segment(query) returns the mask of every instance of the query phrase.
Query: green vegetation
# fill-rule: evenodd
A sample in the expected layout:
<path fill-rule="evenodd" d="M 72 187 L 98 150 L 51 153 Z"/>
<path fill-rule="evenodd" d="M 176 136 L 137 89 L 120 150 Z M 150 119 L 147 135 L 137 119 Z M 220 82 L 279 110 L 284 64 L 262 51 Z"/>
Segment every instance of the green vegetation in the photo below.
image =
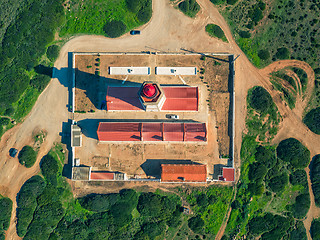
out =
<path fill-rule="evenodd" d="M 306 72 L 303 69 L 295 67 L 293 67 L 291 68 L 294 73 L 297 74 L 298 77 L 300 81 L 302 89 L 302 93 L 304 94 L 307 88 L 308 81 L 308 77 Z"/>
<path fill-rule="evenodd" d="M 134 0 L 105 1 L 91 0 L 76 0 L 66 3 L 67 10 L 66 22 L 60 31 L 60 37 L 83 33 L 105 35 L 109 37 L 117 37 L 128 31 L 141 25 L 149 21 L 152 14 L 152 0 L 142 0 L 138 1 Z"/>
<path fill-rule="evenodd" d="M 310 231 L 312 239 L 315 240 L 316 240 L 320 239 L 320 219 L 318 218 L 319 219 L 314 219 L 312 222 Z"/>
<path fill-rule="evenodd" d="M 4 231 L 5 231 L 9 228 L 11 216 L 12 208 L 12 204 L 13 204 L 11 199 L 3 197 L 0 194 L 0 213 L 1 211 L 0 218 L 0 239 L 5 239 L 5 236 Z"/>
<path fill-rule="evenodd" d="M 204 223 L 203 219 L 199 216 L 197 216 L 190 218 L 188 221 L 188 225 L 191 230 L 196 233 L 202 233 L 203 231 Z"/>
<path fill-rule="evenodd" d="M 278 130 L 278 125 L 281 119 L 281 117 L 270 95 L 264 88 L 258 86 L 250 89 L 248 92 L 247 100 L 248 104 L 248 112 L 246 122 L 246 126 L 248 130 L 248 134 L 257 137 L 262 142 L 269 142 L 276 134 Z"/>
<path fill-rule="evenodd" d="M 304 95 L 303 94 L 306 88 L 307 81 L 308 80 L 306 80 L 302 78 L 301 83 L 305 80 L 304 85 L 301 85 L 302 90 L 302 93 L 299 86 L 294 78 L 288 75 L 289 72 L 293 72 L 294 71 L 289 68 L 288 69 L 277 71 L 272 73 L 271 80 L 272 83 L 275 88 L 276 89 L 283 93 L 284 98 L 287 103 L 292 110 L 295 106 L 296 99 L 298 94 Z M 297 68 L 294 69 L 299 70 L 305 72 L 301 69 Z"/>
<path fill-rule="evenodd" d="M 13 103 L 17 102 L 28 86 L 30 81 L 30 76 L 34 75 L 33 67 L 37 65 L 41 57 L 46 51 L 47 44 L 53 41 L 54 37 L 54 32 L 57 27 L 62 24 L 64 16 L 64 12 L 61 1 L 53 1 L 46 0 L 41 3 L 32 1 L 21 10 L 17 16 L 16 20 L 11 22 L 6 31 L 3 38 L 0 50 L 0 73 L 1 71 L 0 78 L 0 112 L 10 107 Z"/>
<path fill-rule="evenodd" d="M 240 1 L 234 5 L 228 5 L 225 0 L 211 0 L 214 4 L 218 5 L 221 12 L 228 22 L 238 44 L 252 62 L 258 67 L 263 67 L 274 61 L 281 59 L 296 59 L 308 62 L 315 70 L 320 63 L 318 57 L 320 53 L 319 35 L 320 23 L 318 16 L 320 5 L 318 1 L 309 0 L 301 1 L 274 1 L 266 5 L 266 1 L 262 0 L 256 0 Z M 242 36 L 243 31 L 251 34 L 250 38 L 243 38 L 250 35 Z M 272 41 L 277 38 L 279 41 Z"/>
<path fill-rule="evenodd" d="M 316 206 L 320 207 L 320 155 L 316 155 L 313 159 L 310 168 L 310 176 L 312 184 L 312 188 L 315 200 L 315 202 Z"/>
<path fill-rule="evenodd" d="M 188 16 L 192 18 L 196 16 L 200 9 L 200 5 L 195 1 L 197 0 L 185 0 L 181 2 L 180 2 L 178 6 L 181 11 Z"/>
<path fill-rule="evenodd" d="M 22 148 L 22 149 L 19 153 L 18 157 L 20 164 L 25 165 L 25 167 L 29 168 L 33 166 L 36 161 L 37 156 L 37 152 L 30 146 L 27 145 Z"/>
<path fill-rule="evenodd" d="M 220 39 L 225 42 L 229 42 L 228 41 L 223 31 L 220 27 L 220 26 L 213 24 L 207 24 L 205 28 L 206 32 L 212 37 L 216 37 Z"/>
<path fill-rule="evenodd" d="M 308 166 L 310 162 L 310 151 L 296 139 L 292 138 L 290 138 L 280 142 L 277 148 L 277 154 L 280 159 L 286 162 L 288 162 L 295 168 L 304 168 Z"/>
<path fill-rule="evenodd" d="M 300 220 L 305 217 L 310 207 L 310 199 L 307 181 L 307 176 L 304 170 L 300 169 L 300 165 L 305 165 L 303 158 L 301 164 L 293 164 L 292 156 L 297 153 L 293 151 L 297 148 L 302 152 L 299 158 L 304 157 L 304 153 L 308 152 L 304 146 L 294 143 L 295 148 L 285 147 L 287 155 L 289 159 L 284 159 L 277 154 L 284 149 L 283 142 L 276 146 L 271 146 L 265 143 L 258 143 L 257 136 L 263 133 L 264 129 L 256 129 L 256 135 L 253 135 L 249 129 L 248 133 L 243 135 L 242 144 L 240 153 L 241 161 L 241 175 L 237 187 L 237 194 L 235 199 L 231 206 L 232 208 L 223 239 L 240 239 L 242 238 L 251 239 L 259 238 L 264 239 L 306 239 L 306 231 L 303 224 Z M 248 93 L 248 111 L 247 115 L 251 115 L 250 102 L 252 90 L 251 88 Z M 268 125 L 267 131 L 273 126 Z"/>
<path fill-rule="evenodd" d="M 303 120 L 303 121 L 308 127 L 311 131 L 317 134 L 320 134 L 320 107 L 313 109 L 309 112 L 306 115 Z"/>

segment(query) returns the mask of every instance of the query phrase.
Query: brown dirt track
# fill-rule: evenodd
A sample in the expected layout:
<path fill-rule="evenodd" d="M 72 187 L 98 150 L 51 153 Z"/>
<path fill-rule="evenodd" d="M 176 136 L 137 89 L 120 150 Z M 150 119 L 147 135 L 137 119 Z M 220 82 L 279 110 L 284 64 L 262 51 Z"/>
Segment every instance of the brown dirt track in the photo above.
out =
<path fill-rule="evenodd" d="M 195 19 L 188 18 L 170 5 L 169 0 L 154 0 L 154 12 L 151 21 L 141 28 L 141 36 L 131 36 L 127 34 L 117 39 L 110 39 L 100 36 L 82 36 L 74 38 L 67 42 L 61 50 L 60 55 L 55 64 L 54 77 L 50 84 L 39 98 L 33 109 L 24 122 L 5 133 L 0 142 L 0 194 L 10 197 L 14 203 L 10 227 L 7 233 L 7 239 L 21 239 L 16 235 L 15 226 L 15 211 L 16 203 L 15 198 L 17 193 L 24 182 L 39 171 L 39 162 L 42 156 L 47 153 L 55 141 L 59 139 L 58 133 L 61 132 L 62 124 L 69 118 L 66 106 L 68 102 L 67 95 L 67 83 L 69 78 L 68 63 L 68 53 L 76 51 L 89 52 L 98 51 L 102 52 L 131 51 L 154 51 L 154 49 L 161 51 L 180 51 L 180 48 L 198 51 L 208 52 L 242 54 L 235 62 L 236 115 L 235 164 L 239 170 L 240 162 L 239 156 L 242 132 L 245 127 L 246 103 L 246 94 L 249 88 L 256 85 L 261 85 L 269 91 L 278 107 L 283 119 L 280 131 L 274 140 L 275 144 L 288 137 L 295 137 L 308 147 L 312 156 L 320 152 L 320 136 L 310 132 L 302 122 L 302 114 L 314 85 L 314 76 L 309 65 L 303 62 L 287 60 L 274 63 L 264 69 L 260 70 L 254 67 L 245 56 L 234 41 L 227 23 L 209 0 L 197 0 L 202 9 Z M 274 69 L 282 68 L 287 66 L 297 66 L 306 70 L 309 79 L 308 90 L 308 96 L 302 102 L 298 103 L 296 109 L 290 110 L 281 100 L 277 91 L 273 90 L 267 75 Z M 8 152 L 11 147 L 20 149 L 31 141 L 32 132 L 36 127 L 47 130 L 48 134 L 40 149 L 38 160 L 33 168 L 27 169 L 19 165 L 17 159 L 9 158 Z M 205 33 L 204 26 L 209 23 L 219 24 L 230 43 L 226 43 L 210 37 Z M 315 207 L 312 191 L 310 192 L 312 203 L 306 219 L 304 223 L 308 230 L 313 217 L 319 216 L 319 208 Z M 222 230 L 217 238 L 218 239 L 222 236 L 224 231 Z M 237 170 L 237 177 L 241 173 Z M 308 231 L 308 239 L 311 239 Z"/>

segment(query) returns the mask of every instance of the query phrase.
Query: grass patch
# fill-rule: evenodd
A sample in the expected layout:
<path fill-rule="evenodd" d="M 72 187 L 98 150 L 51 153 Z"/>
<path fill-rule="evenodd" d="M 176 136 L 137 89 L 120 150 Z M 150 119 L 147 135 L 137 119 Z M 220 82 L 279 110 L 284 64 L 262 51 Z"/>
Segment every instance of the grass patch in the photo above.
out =
<path fill-rule="evenodd" d="M 276 89 L 282 93 L 285 101 L 291 109 L 295 108 L 296 99 L 296 95 L 291 91 L 286 88 L 281 84 L 277 81 L 273 79 L 274 80 L 270 80 L 274 87 Z"/>
<path fill-rule="evenodd" d="M 40 94 L 37 90 L 29 86 L 25 91 L 18 101 L 12 105 L 15 109 L 15 111 L 13 117 L 16 121 L 20 121 L 30 112 L 34 105 L 36 101 Z"/>
<path fill-rule="evenodd" d="M 228 41 L 223 31 L 220 27 L 220 26 L 213 24 L 210 24 L 206 25 L 205 29 L 208 34 L 212 37 L 215 37 L 220 39 L 225 42 L 229 42 Z"/>
<path fill-rule="evenodd" d="M 77 34 L 90 34 L 105 35 L 104 26 L 113 20 L 123 22 L 126 27 L 125 32 L 137 27 L 145 23 L 145 22 L 139 20 L 137 14 L 129 10 L 126 3 L 126 0 L 113 1 L 87 0 L 73 0 L 68 3 L 67 6 L 68 9 L 66 17 L 66 23 L 61 29 L 59 34 L 63 37 L 72 35 Z"/>

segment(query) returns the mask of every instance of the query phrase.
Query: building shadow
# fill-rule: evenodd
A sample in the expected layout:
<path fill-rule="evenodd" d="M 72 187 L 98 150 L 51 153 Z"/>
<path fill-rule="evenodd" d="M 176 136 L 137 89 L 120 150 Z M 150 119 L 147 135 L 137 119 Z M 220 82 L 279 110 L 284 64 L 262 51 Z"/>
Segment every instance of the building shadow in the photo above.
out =
<path fill-rule="evenodd" d="M 222 169 L 223 167 L 227 167 L 226 165 L 220 164 L 215 164 L 214 167 L 213 171 L 212 178 L 216 180 L 218 179 L 218 177 L 222 175 Z"/>
<path fill-rule="evenodd" d="M 190 160 L 179 160 L 161 159 L 147 159 L 144 163 L 139 166 L 143 169 L 143 170 L 147 176 L 158 178 L 162 177 L 161 176 L 161 164 L 189 164 L 200 165 L 200 163 L 194 162 Z"/>

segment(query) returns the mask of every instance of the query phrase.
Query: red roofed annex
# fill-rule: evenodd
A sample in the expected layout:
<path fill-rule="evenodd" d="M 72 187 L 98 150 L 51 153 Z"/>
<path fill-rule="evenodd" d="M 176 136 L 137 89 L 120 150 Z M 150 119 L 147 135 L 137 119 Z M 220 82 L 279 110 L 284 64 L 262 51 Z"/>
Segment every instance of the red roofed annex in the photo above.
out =
<path fill-rule="evenodd" d="M 207 178 L 207 169 L 206 165 L 186 164 L 162 164 L 161 167 L 161 182 L 201 182 L 205 183 Z"/>

